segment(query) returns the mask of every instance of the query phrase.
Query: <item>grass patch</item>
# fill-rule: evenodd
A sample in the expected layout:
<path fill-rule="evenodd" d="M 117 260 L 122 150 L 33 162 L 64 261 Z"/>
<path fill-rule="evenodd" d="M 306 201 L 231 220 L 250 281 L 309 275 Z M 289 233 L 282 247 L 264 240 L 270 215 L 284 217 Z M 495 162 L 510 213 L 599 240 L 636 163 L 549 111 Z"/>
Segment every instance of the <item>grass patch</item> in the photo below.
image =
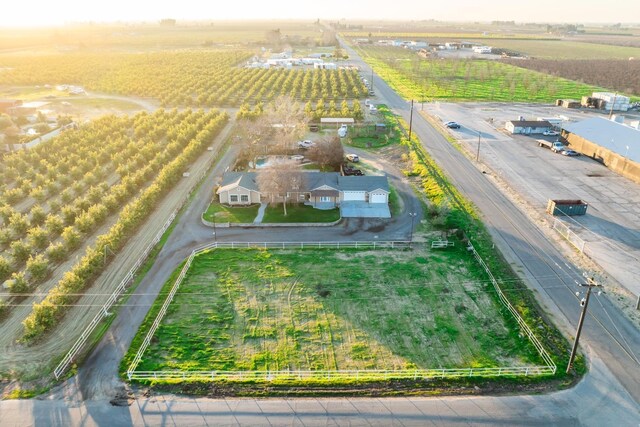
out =
<path fill-rule="evenodd" d="M 334 222 L 340 219 L 340 212 L 338 208 L 327 210 L 323 210 L 317 209 L 311 206 L 300 204 L 287 204 L 287 213 L 286 217 L 281 203 L 275 205 L 269 205 L 266 209 L 265 214 L 263 219 L 263 223 L 327 223 Z"/>
<path fill-rule="evenodd" d="M 422 247 L 413 251 L 301 250 L 218 250 L 198 255 L 137 370 L 177 369 L 192 370 L 285 370 L 390 369 L 515 366 L 541 362 L 533 346 L 511 329 L 509 317 L 493 299 L 482 271 L 459 241 L 452 250 L 435 252 Z M 163 301 L 161 297 L 149 313 L 154 317 Z M 144 338 L 140 332 L 131 349 Z M 150 317 L 144 322 L 148 326 L 154 319 Z"/>
<path fill-rule="evenodd" d="M 397 217 L 401 212 L 402 208 L 399 197 L 397 191 L 394 186 L 389 185 L 389 206 L 392 217 Z"/>
<path fill-rule="evenodd" d="M 425 100 L 434 99 L 456 101 L 540 102 L 549 103 L 558 98 L 567 98 L 580 99 L 583 95 L 598 91 L 607 91 L 607 89 L 538 72 L 495 61 L 481 60 L 459 60 L 447 59 L 429 60 L 419 57 L 414 53 L 401 49 L 385 47 L 355 47 L 368 64 L 374 68 L 377 74 L 406 99 Z"/>
<path fill-rule="evenodd" d="M 233 223 L 252 223 L 257 215 L 259 207 L 257 204 L 245 207 L 234 207 L 226 206 L 216 202 L 212 202 L 203 215 L 203 218 L 207 221 L 224 223 L 228 222 Z"/>

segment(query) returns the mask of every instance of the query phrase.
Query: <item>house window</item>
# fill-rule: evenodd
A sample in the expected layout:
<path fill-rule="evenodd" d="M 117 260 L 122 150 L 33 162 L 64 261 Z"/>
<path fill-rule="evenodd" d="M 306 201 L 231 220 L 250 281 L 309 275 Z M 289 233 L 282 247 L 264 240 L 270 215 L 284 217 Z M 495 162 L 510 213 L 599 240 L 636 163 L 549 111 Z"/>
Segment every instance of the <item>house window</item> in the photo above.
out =
<path fill-rule="evenodd" d="M 321 196 L 320 199 L 321 202 L 329 202 L 331 201 L 331 197 L 329 196 Z"/>
<path fill-rule="evenodd" d="M 238 202 L 238 196 L 236 195 L 230 195 L 230 202 Z"/>
<path fill-rule="evenodd" d="M 241 195 L 241 202 L 249 202 L 249 196 L 247 195 Z"/>

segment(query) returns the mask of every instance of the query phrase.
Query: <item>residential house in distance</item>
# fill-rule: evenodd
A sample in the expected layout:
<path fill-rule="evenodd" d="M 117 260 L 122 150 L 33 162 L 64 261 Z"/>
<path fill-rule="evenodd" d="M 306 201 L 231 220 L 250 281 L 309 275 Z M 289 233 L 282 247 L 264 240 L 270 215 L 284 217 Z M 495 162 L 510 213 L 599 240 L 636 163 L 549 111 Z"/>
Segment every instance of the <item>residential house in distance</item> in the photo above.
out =
<path fill-rule="evenodd" d="M 343 176 L 335 172 L 305 172 L 305 177 L 302 188 L 295 192 L 287 193 L 287 200 L 294 202 L 303 203 L 318 209 L 329 209 L 340 207 L 342 217 L 367 217 L 390 218 L 390 213 L 388 205 L 389 195 L 389 184 L 386 176 Z M 244 206 L 271 200 L 282 201 L 282 195 L 272 196 L 261 192 L 257 183 L 257 172 L 229 172 L 224 174 L 221 185 L 216 192 L 221 203 L 233 206 Z"/>

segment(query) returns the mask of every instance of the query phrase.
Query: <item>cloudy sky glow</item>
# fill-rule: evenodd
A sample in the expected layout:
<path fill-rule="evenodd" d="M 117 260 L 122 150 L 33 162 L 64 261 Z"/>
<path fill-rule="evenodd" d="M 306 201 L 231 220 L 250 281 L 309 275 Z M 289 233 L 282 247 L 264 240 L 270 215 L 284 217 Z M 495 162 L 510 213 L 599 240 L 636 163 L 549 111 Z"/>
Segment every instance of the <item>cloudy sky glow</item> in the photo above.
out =
<path fill-rule="evenodd" d="M 90 1 L 84 0 L 33 0 L 13 2 L 4 7 L 0 17 L 0 27 L 60 25 L 71 22 L 155 21 L 168 17 L 180 20 L 297 19 L 336 19 L 365 20 L 374 19 L 397 20 L 421 20 L 432 19 L 452 21 L 475 21 L 514 20 L 518 22 L 570 22 L 587 23 L 592 22 L 615 23 L 640 22 L 640 0 L 612 0 L 605 2 L 598 0 L 539 0 L 535 1 L 493 0 L 448 0 L 444 1 L 424 0 L 325 0 L 316 2 L 301 0 L 243 0 L 237 1 L 215 0 L 202 1 L 194 0 L 169 1 L 129 0 Z"/>

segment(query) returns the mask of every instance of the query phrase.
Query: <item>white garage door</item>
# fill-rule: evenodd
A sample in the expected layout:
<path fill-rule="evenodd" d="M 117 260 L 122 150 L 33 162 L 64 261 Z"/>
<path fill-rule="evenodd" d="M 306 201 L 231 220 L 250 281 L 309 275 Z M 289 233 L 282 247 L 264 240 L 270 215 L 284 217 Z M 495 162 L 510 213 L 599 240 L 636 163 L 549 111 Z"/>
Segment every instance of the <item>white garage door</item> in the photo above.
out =
<path fill-rule="evenodd" d="M 347 201 L 365 201 L 365 192 L 363 191 L 345 191 L 344 194 L 344 200 Z"/>
<path fill-rule="evenodd" d="M 370 203 L 387 203 L 387 197 L 386 193 L 371 193 L 370 198 Z"/>

